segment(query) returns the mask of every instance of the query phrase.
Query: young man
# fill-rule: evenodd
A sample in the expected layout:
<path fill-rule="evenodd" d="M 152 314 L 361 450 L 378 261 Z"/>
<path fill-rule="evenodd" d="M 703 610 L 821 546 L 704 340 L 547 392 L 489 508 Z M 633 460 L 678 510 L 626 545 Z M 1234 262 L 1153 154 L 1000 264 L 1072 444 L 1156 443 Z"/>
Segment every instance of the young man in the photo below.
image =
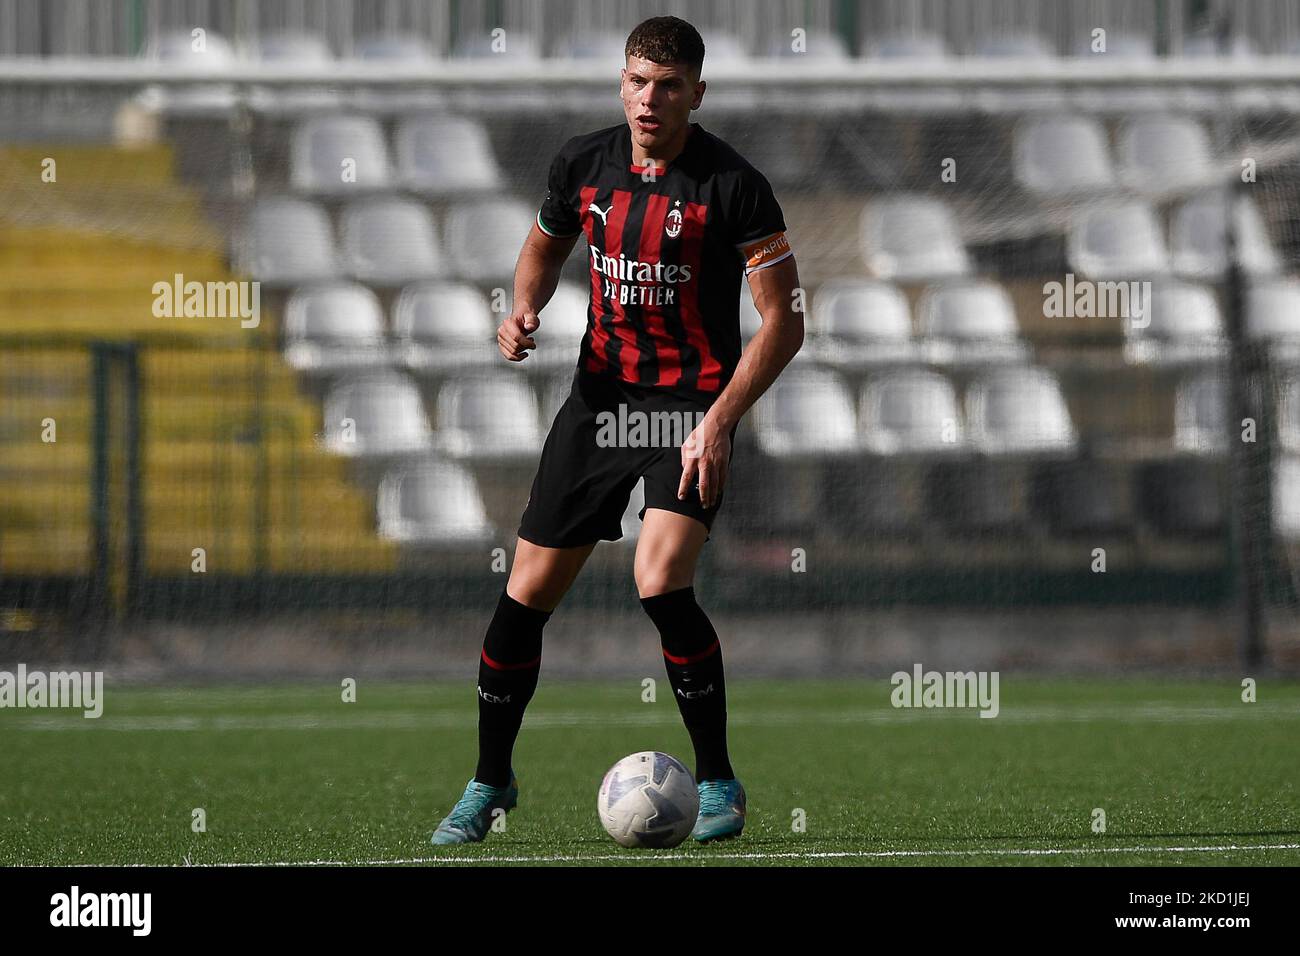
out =
<path fill-rule="evenodd" d="M 517 262 L 512 313 L 498 328 L 498 347 L 507 361 L 522 362 L 537 344 L 538 315 L 555 291 L 563 264 L 581 233 L 588 242 L 592 302 L 571 391 L 551 427 L 522 520 L 511 573 L 485 637 L 479 668 L 479 763 L 461 798 L 433 835 L 433 844 L 467 843 L 485 838 L 495 810 L 515 807 L 518 790 L 511 764 L 513 746 L 539 675 L 543 627 L 598 541 L 621 538 L 620 522 L 635 483 L 644 477 L 645 503 L 633 570 L 642 605 L 659 632 L 670 684 L 694 746 L 701 810 L 692 836 L 701 841 L 737 836 L 744 826 L 745 794 L 728 761 L 722 660 L 718 638 L 692 590 L 696 562 L 722 500 L 734 433 L 740 419 L 797 353 L 803 341 L 802 315 L 792 307 L 798 279 L 782 213 L 765 178 L 726 144 L 688 120 L 702 102 L 704 43 L 689 22 L 659 16 L 641 23 L 628 37 L 621 89 L 626 123 L 568 140 L 551 164 L 548 194 Z M 688 421 L 675 443 L 607 440 L 622 411 L 625 421 Z M 764 321 L 742 357 L 738 291 L 743 273 Z"/>

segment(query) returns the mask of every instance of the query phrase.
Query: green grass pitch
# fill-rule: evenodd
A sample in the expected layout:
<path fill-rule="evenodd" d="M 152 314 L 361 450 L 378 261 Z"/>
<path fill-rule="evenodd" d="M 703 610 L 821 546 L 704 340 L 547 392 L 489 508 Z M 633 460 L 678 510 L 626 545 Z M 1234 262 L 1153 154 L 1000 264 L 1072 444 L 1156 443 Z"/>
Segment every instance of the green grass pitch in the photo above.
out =
<path fill-rule="evenodd" d="M 355 703 L 343 703 L 338 685 L 106 688 L 104 716 L 94 721 L 72 711 L 0 710 L 0 746 L 7 766 L 0 784 L 0 864 L 351 863 L 761 865 L 1300 865 L 1300 684 L 1260 681 L 1258 703 L 1244 703 L 1233 679 L 1211 682 L 1024 679 L 1002 674 L 1000 716 L 981 720 L 976 711 L 896 710 L 890 706 L 888 679 L 825 682 L 733 680 L 728 689 L 733 763 L 749 794 L 748 826 L 740 840 L 655 851 L 622 849 L 606 836 L 595 814 L 596 791 L 604 770 L 625 753 L 657 748 L 694 761 L 666 680 L 658 680 L 658 702 L 643 703 L 640 681 L 565 683 L 543 675 L 514 756 L 521 789 L 519 806 L 483 845 L 435 849 L 426 841 L 474 771 L 476 706 L 472 683 L 359 683 Z M 1105 833 L 1093 833 L 1093 808 L 1106 811 Z M 193 809 L 206 813 L 206 832 L 192 832 Z"/>

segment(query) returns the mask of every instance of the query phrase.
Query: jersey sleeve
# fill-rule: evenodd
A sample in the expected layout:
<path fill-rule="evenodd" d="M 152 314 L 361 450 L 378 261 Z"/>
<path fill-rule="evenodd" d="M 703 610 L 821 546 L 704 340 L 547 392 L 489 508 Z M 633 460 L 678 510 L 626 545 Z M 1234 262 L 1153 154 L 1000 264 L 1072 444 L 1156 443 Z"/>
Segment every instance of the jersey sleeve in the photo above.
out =
<path fill-rule="evenodd" d="M 538 225 L 546 234 L 556 238 L 569 238 L 577 235 L 581 230 L 575 196 L 570 192 L 568 163 L 565 151 L 561 150 L 553 159 L 548 176 L 548 192 L 537 217 Z"/>
<path fill-rule="evenodd" d="M 774 265 L 793 255 L 786 233 L 786 226 L 781 208 L 766 177 L 756 170 L 750 169 L 739 180 L 734 207 L 736 212 L 733 228 L 733 241 L 743 258 L 746 275 Z"/>

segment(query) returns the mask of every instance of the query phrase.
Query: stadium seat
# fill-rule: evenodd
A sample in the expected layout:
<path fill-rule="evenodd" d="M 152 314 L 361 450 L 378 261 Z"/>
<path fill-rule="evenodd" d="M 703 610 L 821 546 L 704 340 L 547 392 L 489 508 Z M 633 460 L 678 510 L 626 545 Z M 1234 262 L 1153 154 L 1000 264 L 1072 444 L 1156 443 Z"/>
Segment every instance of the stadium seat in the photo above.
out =
<path fill-rule="evenodd" d="M 329 221 L 322 208 L 309 201 L 285 197 L 259 200 L 250 211 L 246 241 L 237 245 L 234 257 L 242 270 L 269 286 L 280 286 L 337 278 L 337 259 Z"/>
<path fill-rule="evenodd" d="M 335 283 L 326 285 L 302 287 L 294 291 L 285 308 L 285 359 L 294 368 L 304 372 L 333 372 L 341 369 L 386 365 L 390 360 L 382 308 L 375 294 L 363 286 L 347 283 Z"/>
<path fill-rule="evenodd" d="M 1078 442 L 1057 378 L 1047 370 L 1033 367 L 1007 367 L 984 372 L 968 386 L 965 403 L 967 431 L 972 447 L 986 454 L 1021 454 L 1072 451 Z"/>
<path fill-rule="evenodd" d="M 1014 135 L 1014 168 L 1016 181 L 1029 191 L 1043 196 L 1060 195 L 1110 188 L 1114 178 L 1110 162 L 1105 131 L 1094 118 L 1082 116 L 1054 116 L 1022 120 L 1017 126 Z"/>
<path fill-rule="evenodd" d="M 1278 534 L 1293 541 L 1300 538 L 1300 455 L 1291 454 L 1279 457 L 1274 469 L 1273 496 L 1273 508 L 1274 528 Z"/>
<path fill-rule="evenodd" d="M 395 137 L 395 155 L 401 185 L 408 190 L 432 196 L 458 196 L 466 193 L 494 191 L 501 188 L 502 179 L 486 130 L 479 120 L 467 117 L 444 115 L 407 117 L 398 126 Z"/>
<path fill-rule="evenodd" d="M 368 35 L 357 40 L 353 48 L 353 56 L 358 59 L 412 64 L 429 63 L 435 59 L 432 49 L 423 38 L 410 34 L 386 33 L 378 33 Z"/>
<path fill-rule="evenodd" d="M 412 200 L 386 196 L 353 201 L 344 208 L 341 220 L 341 243 L 345 269 L 350 275 L 361 281 L 376 285 L 399 285 L 443 274 L 443 257 L 436 236 L 432 215 L 422 203 Z"/>
<path fill-rule="evenodd" d="M 498 38 L 487 32 L 478 31 L 464 34 L 459 38 L 453 51 L 453 56 L 460 59 L 477 60 L 491 59 L 495 62 L 526 64 L 535 63 L 541 59 L 541 52 L 536 38 L 527 32 L 511 29 L 503 32 Z"/>
<path fill-rule="evenodd" d="M 590 32 L 580 32 L 565 36 L 552 48 L 552 57 L 556 59 L 576 61 L 598 68 L 602 64 L 611 68 L 624 66 L 625 60 L 626 35 L 611 31 L 594 31 Z"/>
<path fill-rule="evenodd" d="M 724 63 L 735 63 L 742 62 L 748 59 L 748 54 L 745 46 L 739 37 L 733 34 L 717 31 L 713 31 L 706 28 L 702 31 L 702 38 L 705 44 L 706 58 L 711 64 Z"/>
<path fill-rule="evenodd" d="M 927 61 L 941 61 L 947 58 L 948 50 L 942 37 L 931 33 L 909 32 L 900 32 L 873 38 L 864 47 L 864 55 L 869 58 L 891 60 Z"/>
<path fill-rule="evenodd" d="M 427 546 L 457 546 L 484 542 L 495 534 L 487 518 L 483 501 L 473 475 L 463 467 L 453 462 L 434 459 L 416 465 L 391 469 L 382 477 L 377 494 L 378 531 L 382 537 L 408 544 Z"/>
<path fill-rule="evenodd" d="M 948 453 L 963 448 L 963 437 L 955 390 L 950 382 L 940 373 L 922 369 L 894 370 L 871 378 L 861 392 L 858 420 L 862 446 L 868 451 L 881 455 Z"/>
<path fill-rule="evenodd" d="M 1180 458 L 1175 460 L 1154 462 L 1141 468 L 1138 474 L 1139 496 L 1139 512 L 1145 521 L 1167 537 L 1217 538 L 1223 532 L 1225 511 L 1225 487 L 1221 467 L 1202 458 Z"/>
<path fill-rule="evenodd" d="M 392 179 L 387 151 L 379 124 L 374 118 L 362 116 L 339 115 L 313 118 L 299 125 L 294 132 L 290 157 L 290 184 L 295 191 L 312 194 L 351 195 L 363 190 L 388 189 Z"/>
<path fill-rule="evenodd" d="M 1099 59 L 1146 60 L 1155 59 L 1155 48 L 1153 38 L 1148 34 L 1136 32 L 1129 32 L 1114 29 L 1106 31 L 1104 52 L 1093 51 L 1093 39 L 1090 31 L 1079 39 L 1074 50 L 1075 56 Z"/>
<path fill-rule="evenodd" d="M 536 399 L 523 377 L 504 372 L 469 374 L 442 385 L 437 398 L 437 443 L 440 451 L 456 459 L 495 460 L 536 456 L 541 451 L 543 437 L 540 429 Z"/>
<path fill-rule="evenodd" d="M 1032 352 L 1020 338 L 1014 305 L 1009 295 L 998 283 L 986 280 L 953 280 L 926 288 L 917 306 L 922 351 L 928 361 L 935 364 L 978 364 L 1028 361 Z"/>
<path fill-rule="evenodd" d="M 1292 367 L 1282 377 L 1279 400 L 1279 439 L 1282 449 L 1289 453 L 1300 453 L 1300 368 Z"/>
<path fill-rule="evenodd" d="M 1234 34 L 1227 38 L 1226 43 L 1215 33 L 1202 32 L 1183 37 L 1179 55 L 1192 58 L 1223 57 L 1250 59 L 1259 56 L 1257 47 L 1248 35 L 1239 33 Z"/>
<path fill-rule="evenodd" d="M 1202 182 L 1214 172 L 1212 153 L 1206 131 L 1199 122 L 1189 117 L 1170 115 L 1144 115 L 1131 118 L 1125 122 L 1118 139 L 1118 162 L 1120 180 L 1127 186 L 1148 193 L 1157 193 L 1182 189 Z"/>
<path fill-rule="evenodd" d="M 1176 386 L 1173 445 L 1177 451 L 1206 455 L 1221 455 L 1227 450 L 1227 388 L 1221 372 L 1205 371 L 1185 378 Z"/>
<path fill-rule="evenodd" d="M 1246 335 L 1252 340 L 1265 342 L 1276 359 L 1286 361 L 1300 361 L 1300 322 L 1296 321 L 1300 313 L 1300 279 L 1288 277 L 1251 283 L 1247 290 L 1246 301 Z"/>
<path fill-rule="evenodd" d="M 800 50 L 794 49 L 795 39 L 788 33 L 779 32 L 774 35 L 765 50 L 766 56 L 780 58 L 790 64 L 838 62 L 848 60 L 850 55 L 841 36 L 833 32 L 814 28 L 806 31 L 803 36 Z"/>
<path fill-rule="evenodd" d="M 257 58 L 268 65 L 326 68 L 334 61 L 333 53 L 324 39 L 316 34 L 296 32 L 266 33 L 259 37 L 256 46 Z M 255 87 L 250 93 L 253 109 L 260 113 L 282 116 L 295 116 L 314 111 L 336 111 L 344 100 L 338 91 L 322 88 L 289 88 Z"/>
<path fill-rule="evenodd" d="M 509 283 L 512 279 L 519 252 L 535 221 L 536 209 L 522 201 L 513 199 L 489 199 L 457 205 L 447 213 L 446 242 L 456 274 L 470 281 L 489 283 Z"/>
<path fill-rule="evenodd" d="M 899 194 L 872 200 L 864 207 L 860 222 L 860 241 L 863 258 L 869 270 L 878 278 L 899 281 L 912 281 L 968 274 L 970 264 L 951 210 L 943 201 L 920 194 Z"/>
<path fill-rule="evenodd" d="M 1134 364 L 1171 365 L 1212 361 L 1225 355 L 1228 346 L 1217 300 L 1212 289 L 1207 286 L 1170 279 L 1152 281 L 1151 299 L 1141 320 L 1145 325 L 1130 320 L 1123 323 L 1125 361 Z"/>
<path fill-rule="evenodd" d="M 1221 278 L 1227 270 L 1227 204 L 1225 195 L 1221 190 L 1199 195 L 1184 202 L 1174 210 L 1171 222 L 1172 263 L 1175 271 L 1181 275 L 1211 279 Z M 1238 260 L 1247 273 L 1253 275 L 1270 275 L 1279 271 L 1279 262 L 1258 207 L 1251 197 L 1242 197 L 1236 204 L 1236 215 Z"/>
<path fill-rule="evenodd" d="M 1036 60 L 1055 58 L 1056 51 L 1052 44 L 1040 34 L 1029 32 L 989 33 L 979 38 L 974 44 L 973 56 L 984 58 Z"/>
<path fill-rule="evenodd" d="M 582 339 L 587 331 L 590 290 L 571 282 L 561 281 L 550 301 L 539 313 L 540 325 L 534 337 L 538 347 L 522 364 L 546 372 L 557 368 L 570 368 L 576 365 Z M 497 355 L 494 344 L 493 351 Z"/>
<path fill-rule="evenodd" d="M 408 376 L 391 371 L 364 374 L 338 382 L 332 386 L 324 401 L 325 446 L 337 454 L 349 457 L 372 457 L 414 454 L 431 450 L 432 434 L 418 389 Z"/>
<path fill-rule="evenodd" d="M 1089 459 L 1061 462 L 1046 462 L 1034 474 L 1031 480 L 1031 507 L 1045 522 L 1054 535 L 1061 536 L 1100 534 L 1119 534 L 1131 532 L 1134 520 L 1130 473 L 1125 466 L 1115 466 Z"/>
<path fill-rule="evenodd" d="M 443 370 L 486 365 L 500 359 L 494 336 L 496 324 L 488 302 L 483 293 L 473 286 L 457 283 L 431 281 L 411 285 L 403 289 L 394 307 L 394 333 L 398 343 L 397 352 L 405 366 L 413 371 Z"/>
<path fill-rule="evenodd" d="M 240 60 L 231 44 L 219 34 L 205 29 L 200 48 L 196 49 L 197 39 L 188 29 L 160 34 L 146 45 L 142 54 L 144 59 L 156 61 L 162 66 L 179 74 L 197 74 L 221 72 L 237 66 Z M 228 114 L 235 106 L 235 89 L 229 84 L 215 83 L 210 85 L 186 85 L 178 88 L 153 85 L 142 91 L 137 100 L 143 107 L 173 116 L 210 117 Z"/>
<path fill-rule="evenodd" d="M 762 452 L 773 457 L 831 456 L 857 452 L 859 446 L 853 404 L 850 393 L 838 376 L 828 370 L 807 368 L 786 370 L 760 399 L 753 412 L 758 445 Z"/>
<path fill-rule="evenodd" d="M 1075 214 L 1066 237 L 1067 257 L 1072 268 L 1092 279 L 1139 279 L 1166 272 L 1170 258 L 1162 233 L 1152 209 L 1147 203 L 1135 202 L 1105 203 L 1083 207 Z"/>
<path fill-rule="evenodd" d="M 876 364 L 915 361 L 919 353 L 912 334 L 912 321 L 907 298 L 898 288 L 887 282 L 868 280 L 838 280 L 823 284 L 817 290 L 813 302 L 810 343 L 802 350 L 830 367 L 857 368 Z"/>

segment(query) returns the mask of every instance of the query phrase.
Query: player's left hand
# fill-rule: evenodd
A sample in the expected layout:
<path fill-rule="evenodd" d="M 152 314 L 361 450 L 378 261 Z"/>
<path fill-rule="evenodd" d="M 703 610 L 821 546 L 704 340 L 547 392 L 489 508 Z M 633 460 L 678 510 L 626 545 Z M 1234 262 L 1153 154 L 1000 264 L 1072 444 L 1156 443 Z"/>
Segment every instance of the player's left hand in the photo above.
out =
<path fill-rule="evenodd" d="M 697 484 L 701 503 L 707 510 L 715 505 L 726 481 L 731 449 L 731 439 L 727 430 L 721 428 L 707 415 L 687 438 L 682 447 L 682 461 L 683 469 L 678 491 L 679 500 L 685 499 L 693 484 Z"/>

